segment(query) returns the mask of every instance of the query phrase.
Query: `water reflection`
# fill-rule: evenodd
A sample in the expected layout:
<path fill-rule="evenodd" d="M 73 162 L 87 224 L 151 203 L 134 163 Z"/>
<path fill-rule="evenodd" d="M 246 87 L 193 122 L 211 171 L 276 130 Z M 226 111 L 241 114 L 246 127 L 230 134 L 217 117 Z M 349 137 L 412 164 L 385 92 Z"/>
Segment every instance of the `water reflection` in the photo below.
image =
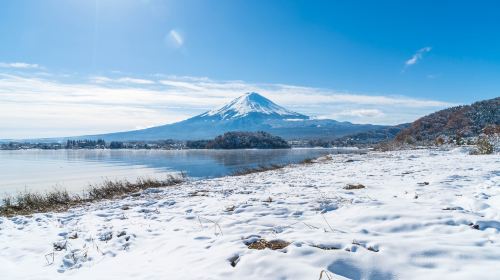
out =
<path fill-rule="evenodd" d="M 39 191 L 49 189 L 56 185 L 78 192 L 90 183 L 97 183 L 105 179 L 125 179 L 134 180 L 139 176 L 152 177 L 160 177 L 175 172 L 184 171 L 189 177 L 203 178 L 223 176 L 238 170 L 262 165 L 296 163 L 306 159 L 334 153 L 351 153 L 357 151 L 351 150 L 325 149 L 287 149 L 283 150 L 42 150 L 0 151 L 0 193 L 10 193 L 27 189 Z"/>

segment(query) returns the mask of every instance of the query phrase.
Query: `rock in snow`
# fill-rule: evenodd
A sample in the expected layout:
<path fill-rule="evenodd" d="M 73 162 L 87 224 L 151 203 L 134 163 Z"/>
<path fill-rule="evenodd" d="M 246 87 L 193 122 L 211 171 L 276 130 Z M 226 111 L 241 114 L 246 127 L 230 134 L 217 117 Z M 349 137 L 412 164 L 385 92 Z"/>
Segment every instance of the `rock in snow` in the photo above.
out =
<path fill-rule="evenodd" d="M 117 200 L 101 202 L 59 213 L 36 214 L 28 217 L 0 218 L 0 276 L 4 279 L 294 279 L 490 279 L 498 279 L 500 256 L 500 161 L 499 155 L 473 156 L 460 152 L 419 150 L 378 153 L 374 152 L 363 155 L 337 155 L 306 165 L 298 165 L 261 173 L 189 182 L 184 184 Z M 254 250 L 248 245 L 281 240 L 284 244 L 278 251 L 267 246 Z M 345 185 L 360 182 L 369 187 L 346 191 Z M 203 196 L 189 195 L 200 190 L 207 190 Z M 327 212 L 324 205 L 334 205 Z"/>

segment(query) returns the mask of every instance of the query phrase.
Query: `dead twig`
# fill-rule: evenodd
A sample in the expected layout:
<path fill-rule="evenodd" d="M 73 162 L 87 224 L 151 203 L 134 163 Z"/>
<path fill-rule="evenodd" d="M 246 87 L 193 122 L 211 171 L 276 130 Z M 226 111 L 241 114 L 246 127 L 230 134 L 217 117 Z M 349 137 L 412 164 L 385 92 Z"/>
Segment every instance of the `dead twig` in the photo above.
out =
<path fill-rule="evenodd" d="M 205 218 L 198 216 L 198 218 L 200 222 L 201 225 L 201 220 L 199 219 L 203 219 L 214 224 L 214 234 L 217 235 L 218 235 L 217 230 L 217 228 L 222 236 L 223 234 L 222 229 L 219 223 L 220 219 L 217 221 L 212 220 L 207 218 Z"/>
<path fill-rule="evenodd" d="M 55 253 L 53 250 L 52 252 L 47 254 L 44 256 L 46 261 L 47 261 L 47 265 L 52 265 L 55 261 Z M 50 257 L 50 255 L 52 259 L 53 260 L 49 261 L 51 259 L 47 258 Z"/>
<path fill-rule="evenodd" d="M 325 279 L 332 280 L 333 280 L 333 277 L 330 272 L 326 271 L 327 270 L 322 270 L 320 273 L 319 279 L 317 280 L 322 280 L 323 278 L 323 274 L 325 277 Z"/>
<path fill-rule="evenodd" d="M 333 233 L 335 231 L 327 220 L 322 213 L 321 215 L 328 226 Z"/>

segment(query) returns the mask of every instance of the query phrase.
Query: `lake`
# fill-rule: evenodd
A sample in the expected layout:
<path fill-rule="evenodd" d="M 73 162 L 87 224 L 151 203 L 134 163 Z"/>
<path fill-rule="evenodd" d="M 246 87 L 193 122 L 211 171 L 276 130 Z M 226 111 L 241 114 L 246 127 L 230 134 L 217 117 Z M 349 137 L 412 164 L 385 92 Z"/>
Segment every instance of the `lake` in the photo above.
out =
<path fill-rule="evenodd" d="M 148 177 L 161 179 L 173 173 L 184 172 L 191 178 L 209 178 L 227 175 L 236 171 L 261 165 L 297 163 L 309 158 L 313 158 L 329 154 L 358 152 L 348 149 L 296 148 L 298 149 L 268 150 L 26 150 L 0 151 L 0 196 L 27 190 L 40 192 L 57 188 L 63 188 L 73 192 L 80 192 L 90 184 L 99 183 L 106 179 L 115 180 L 125 179 L 134 181 L 139 177 Z"/>

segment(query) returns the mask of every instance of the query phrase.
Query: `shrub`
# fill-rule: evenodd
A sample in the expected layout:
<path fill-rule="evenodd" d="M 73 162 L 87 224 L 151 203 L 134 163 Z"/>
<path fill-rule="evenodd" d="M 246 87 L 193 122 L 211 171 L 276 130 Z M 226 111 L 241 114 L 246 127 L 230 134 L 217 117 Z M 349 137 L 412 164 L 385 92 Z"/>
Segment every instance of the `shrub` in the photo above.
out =
<path fill-rule="evenodd" d="M 444 137 L 440 136 L 438 137 L 437 137 L 435 141 L 436 143 L 436 145 L 440 146 L 444 144 L 445 142 L 445 141 Z"/>
<path fill-rule="evenodd" d="M 483 138 L 479 138 L 476 144 L 476 149 L 470 154 L 476 154 L 481 155 L 492 154 L 494 149 L 493 145 L 490 143 L 486 137 L 481 137 Z"/>

